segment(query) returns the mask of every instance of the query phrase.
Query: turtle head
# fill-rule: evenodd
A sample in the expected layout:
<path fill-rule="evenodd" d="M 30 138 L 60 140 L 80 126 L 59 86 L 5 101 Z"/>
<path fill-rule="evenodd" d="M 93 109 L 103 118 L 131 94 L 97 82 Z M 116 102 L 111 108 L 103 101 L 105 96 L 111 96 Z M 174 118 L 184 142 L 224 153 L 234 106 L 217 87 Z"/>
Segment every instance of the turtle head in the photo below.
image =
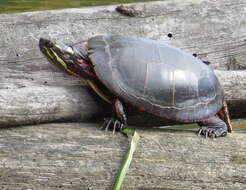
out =
<path fill-rule="evenodd" d="M 62 70 L 70 74 L 79 78 L 87 78 L 93 75 L 93 71 L 92 66 L 85 61 L 85 56 L 76 49 L 70 46 L 68 46 L 62 43 L 58 42 L 55 43 L 49 40 L 42 38 L 40 38 L 39 42 L 39 46 L 42 53 L 45 55 L 49 62 L 53 64 Z"/>

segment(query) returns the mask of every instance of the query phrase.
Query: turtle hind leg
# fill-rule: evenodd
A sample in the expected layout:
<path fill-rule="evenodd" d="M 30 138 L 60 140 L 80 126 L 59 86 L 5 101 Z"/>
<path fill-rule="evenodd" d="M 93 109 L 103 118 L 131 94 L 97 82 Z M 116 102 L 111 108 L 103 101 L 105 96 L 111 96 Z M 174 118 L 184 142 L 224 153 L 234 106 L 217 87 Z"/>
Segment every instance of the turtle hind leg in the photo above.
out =
<path fill-rule="evenodd" d="M 214 138 L 219 137 L 223 137 L 227 135 L 228 128 L 226 123 L 218 117 L 216 116 L 215 116 L 199 121 L 198 124 L 200 127 L 199 132 L 198 130 L 198 135 L 202 135 L 206 137 L 210 137 Z"/>
<path fill-rule="evenodd" d="M 124 109 L 124 107 L 121 101 L 117 98 L 113 101 L 113 113 L 111 118 L 107 119 L 105 119 L 101 127 L 102 128 L 106 130 L 111 129 L 113 129 L 113 134 L 116 131 L 122 130 L 123 128 L 127 126 L 127 118 Z"/>
<path fill-rule="evenodd" d="M 225 101 L 224 101 L 223 105 L 221 109 L 217 114 L 217 116 L 227 124 L 228 128 L 228 132 L 231 133 L 232 131 L 232 125 L 230 119 L 228 108 L 228 107 Z"/>

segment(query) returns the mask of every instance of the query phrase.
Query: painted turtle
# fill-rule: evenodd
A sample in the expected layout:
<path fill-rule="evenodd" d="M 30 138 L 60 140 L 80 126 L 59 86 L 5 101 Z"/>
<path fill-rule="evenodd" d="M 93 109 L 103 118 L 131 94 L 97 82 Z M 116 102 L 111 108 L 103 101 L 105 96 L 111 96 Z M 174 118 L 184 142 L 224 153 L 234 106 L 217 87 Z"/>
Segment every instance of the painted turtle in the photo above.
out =
<path fill-rule="evenodd" d="M 46 39 L 41 38 L 39 42 L 40 49 L 50 62 L 61 68 L 68 73 L 80 78 L 84 78 L 100 97 L 113 104 L 113 117 L 105 122 L 104 126 L 122 127 L 127 125 L 127 118 L 124 109 L 124 105 L 129 105 L 134 107 L 141 111 L 153 114 L 159 117 L 180 121 L 185 123 L 192 122 L 196 122 L 200 125 L 199 134 L 206 136 L 215 137 L 224 136 L 232 130 L 226 104 L 224 100 L 224 92 L 214 72 L 205 64 L 195 57 L 177 48 L 158 41 L 141 38 L 125 36 L 106 35 L 102 36 L 97 36 L 89 39 L 85 45 L 87 51 L 79 51 L 73 47 L 67 46 L 61 43 L 54 43 Z"/>

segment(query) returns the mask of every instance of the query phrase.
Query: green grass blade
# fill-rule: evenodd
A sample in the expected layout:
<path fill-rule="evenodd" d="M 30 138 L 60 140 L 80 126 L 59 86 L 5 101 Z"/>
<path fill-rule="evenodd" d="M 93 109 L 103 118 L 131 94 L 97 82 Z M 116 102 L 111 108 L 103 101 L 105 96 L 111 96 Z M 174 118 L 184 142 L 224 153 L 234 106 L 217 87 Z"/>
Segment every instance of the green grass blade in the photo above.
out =
<path fill-rule="evenodd" d="M 129 146 L 127 154 L 126 154 L 122 164 L 122 166 L 120 170 L 119 174 L 116 179 L 113 189 L 114 190 L 120 190 L 120 188 L 122 184 L 126 174 L 128 170 L 133 157 L 133 155 L 136 149 L 137 145 L 138 142 L 140 137 L 139 137 L 138 133 L 134 130 L 130 129 L 125 129 L 121 132 L 124 134 L 128 136 L 132 136 L 131 142 Z"/>

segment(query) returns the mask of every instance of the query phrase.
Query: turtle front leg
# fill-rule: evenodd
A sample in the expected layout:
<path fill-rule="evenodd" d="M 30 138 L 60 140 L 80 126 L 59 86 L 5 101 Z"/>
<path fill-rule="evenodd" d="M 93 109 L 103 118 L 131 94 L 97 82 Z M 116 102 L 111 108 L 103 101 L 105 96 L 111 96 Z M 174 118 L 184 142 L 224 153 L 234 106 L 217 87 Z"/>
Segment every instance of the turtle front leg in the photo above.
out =
<path fill-rule="evenodd" d="M 200 126 L 199 132 L 198 130 L 198 135 L 202 135 L 206 137 L 206 138 L 209 137 L 215 138 L 218 137 L 223 137 L 227 135 L 228 128 L 225 122 L 220 119 L 219 117 L 215 116 L 203 120 L 199 122 L 198 121 L 198 125 Z"/>
<path fill-rule="evenodd" d="M 112 127 L 113 131 L 113 133 L 117 130 L 122 130 L 123 128 L 123 127 L 127 126 L 127 118 L 124 109 L 124 107 L 121 101 L 117 98 L 116 98 L 113 103 L 113 114 L 111 118 L 105 120 L 101 127 L 102 128 L 106 130 L 107 130 Z"/>

